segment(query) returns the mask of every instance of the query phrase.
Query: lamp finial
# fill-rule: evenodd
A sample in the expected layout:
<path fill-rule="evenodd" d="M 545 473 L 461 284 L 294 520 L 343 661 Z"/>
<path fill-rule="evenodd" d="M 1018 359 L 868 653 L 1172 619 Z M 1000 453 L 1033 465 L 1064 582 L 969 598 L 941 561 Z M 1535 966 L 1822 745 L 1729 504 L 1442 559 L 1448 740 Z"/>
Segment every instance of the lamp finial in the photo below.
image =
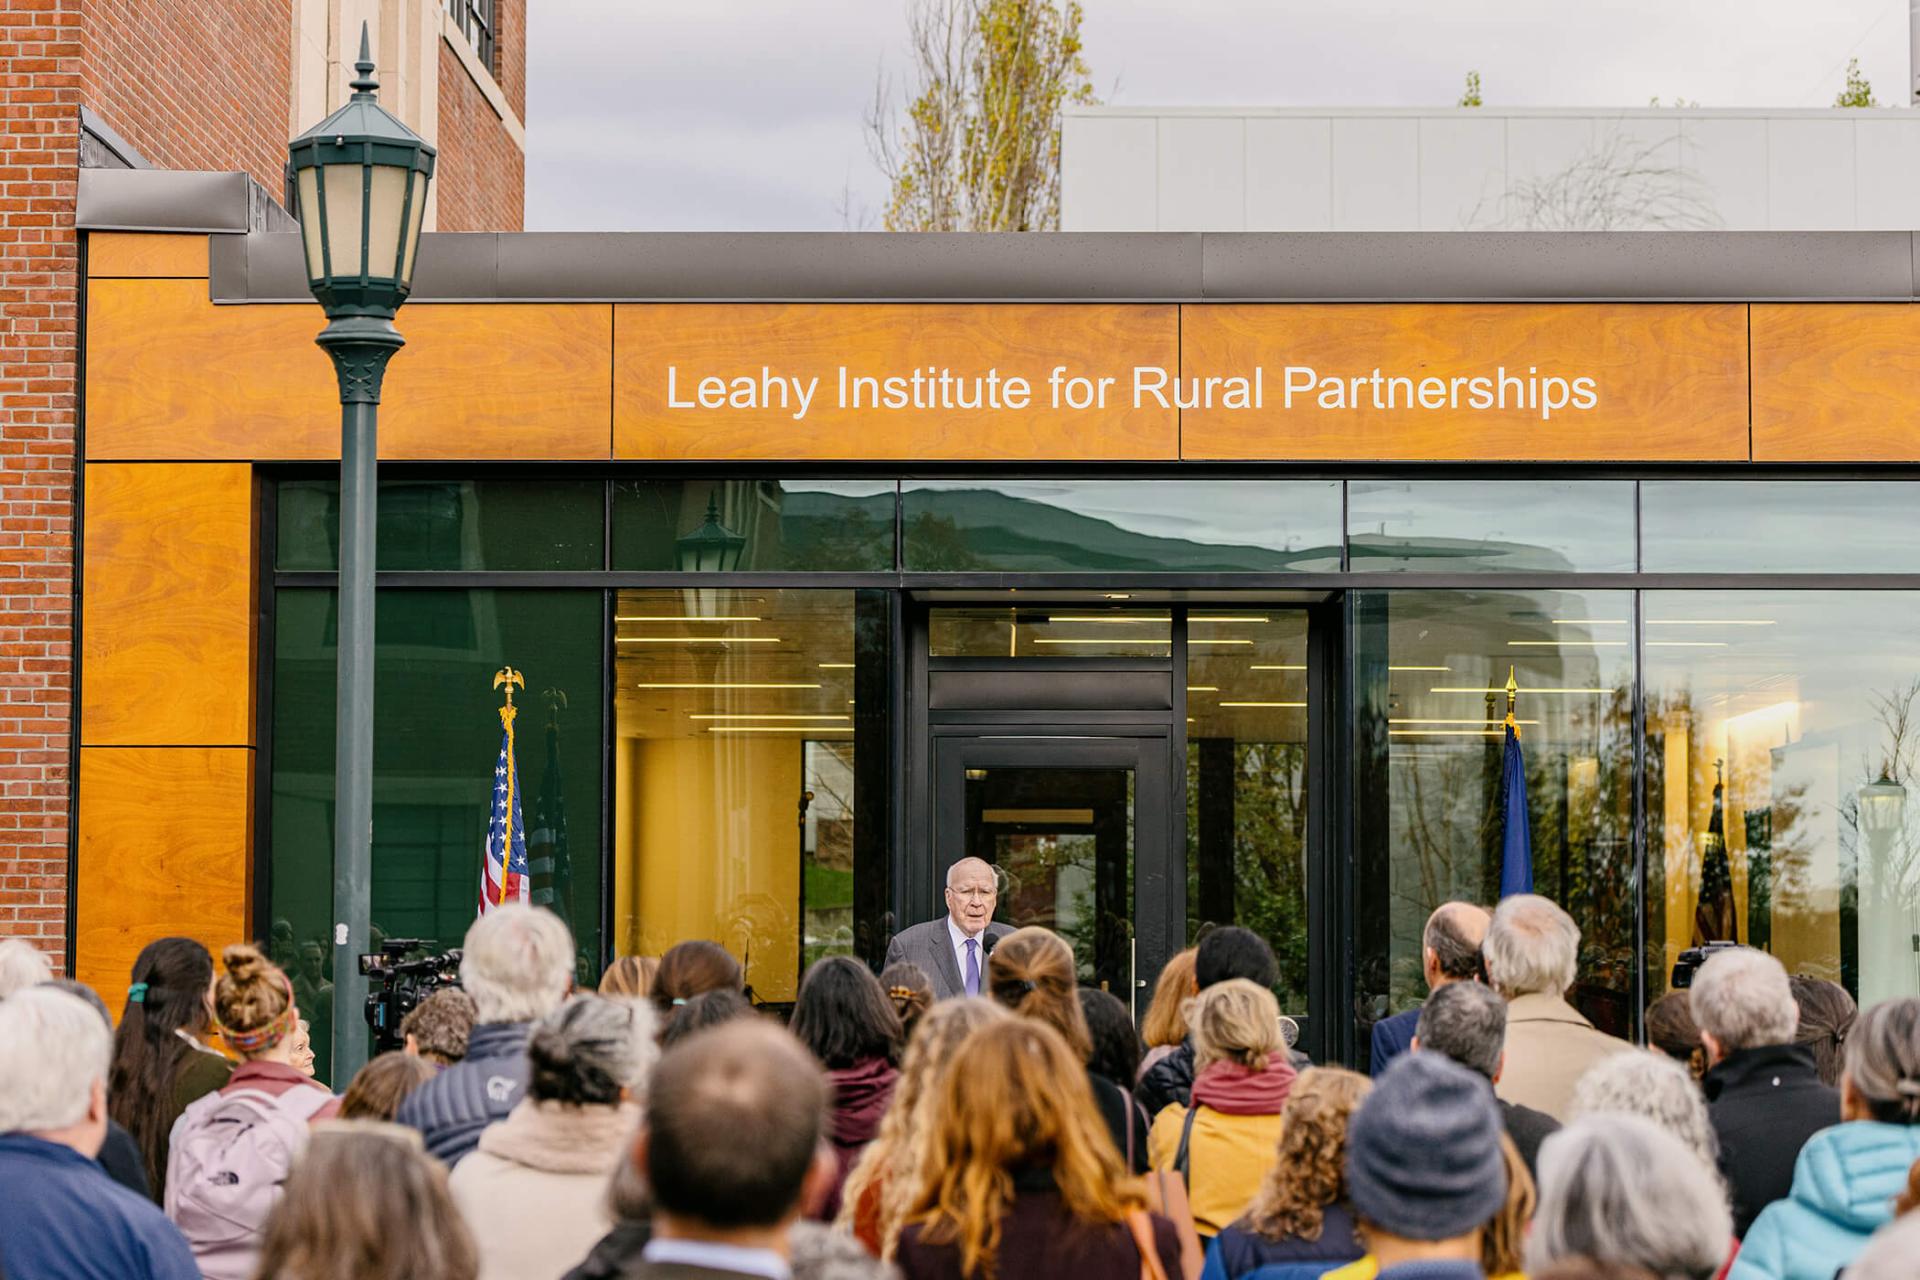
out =
<path fill-rule="evenodd" d="M 356 100 L 374 100 L 379 84 L 373 77 L 375 66 L 372 58 L 370 46 L 369 24 L 363 21 L 358 58 L 354 65 L 358 76 L 350 84 Z"/>
<path fill-rule="evenodd" d="M 1514 666 L 1510 665 L 1509 676 L 1505 688 L 1507 706 L 1504 724 L 1507 729 L 1512 730 L 1518 737 L 1518 728 L 1515 716 L 1515 707 L 1519 690 Z"/>

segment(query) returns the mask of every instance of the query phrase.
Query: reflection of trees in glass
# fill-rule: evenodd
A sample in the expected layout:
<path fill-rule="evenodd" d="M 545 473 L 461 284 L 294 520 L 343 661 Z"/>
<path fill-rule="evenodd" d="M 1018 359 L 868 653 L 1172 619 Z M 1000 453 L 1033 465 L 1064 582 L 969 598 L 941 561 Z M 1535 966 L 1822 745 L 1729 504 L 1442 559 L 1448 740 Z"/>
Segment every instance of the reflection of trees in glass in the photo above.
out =
<path fill-rule="evenodd" d="M 980 562 L 970 549 L 967 536 L 953 517 L 922 511 L 907 523 L 905 537 L 908 548 L 907 563 L 911 568 L 933 571 L 954 571 L 980 568 Z"/>
<path fill-rule="evenodd" d="M 1304 851 L 1307 814 L 1307 749 L 1302 743 L 1235 742 L 1234 746 L 1233 873 L 1233 922 L 1260 934 L 1273 947 L 1279 967 L 1275 991 L 1284 1009 L 1299 1013 L 1307 1006 L 1308 950 Z M 1204 922 L 1191 917 L 1199 901 L 1200 828 L 1197 744 L 1189 744 L 1187 802 L 1189 928 L 1195 934 Z"/>
<path fill-rule="evenodd" d="M 804 746 L 807 775 L 803 786 L 813 797 L 806 805 L 813 840 L 802 852 L 802 969 L 825 955 L 853 955 L 853 744 L 849 741 L 809 741 Z"/>

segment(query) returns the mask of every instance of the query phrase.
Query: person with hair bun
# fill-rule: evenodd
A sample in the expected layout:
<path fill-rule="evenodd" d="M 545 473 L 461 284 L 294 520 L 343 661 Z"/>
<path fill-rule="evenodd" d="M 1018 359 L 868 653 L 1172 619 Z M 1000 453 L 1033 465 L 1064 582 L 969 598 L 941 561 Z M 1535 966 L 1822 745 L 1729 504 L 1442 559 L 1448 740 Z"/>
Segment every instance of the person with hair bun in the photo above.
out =
<path fill-rule="evenodd" d="M 1645 1025 L 1649 1047 L 1681 1063 L 1697 1083 L 1707 1071 L 1706 1052 L 1699 1029 L 1691 1013 L 1689 992 L 1684 989 L 1667 992 L 1651 1003 L 1646 1010 Z"/>
<path fill-rule="evenodd" d="M 1909 1169 L 1920 1156 L 1920 996 L 1883 1000 L 1860 1017 L 1848 1038 L 1840 1089 L 1842 1122 L 1813 1134 L 1800 1151 L 1789 1196 L 1763 1208 L 1746 1235 L 1727 1280 L 1826 1280 L 1855 1259 L 1877 1229 L 1892 1219 L 1895 1199 L 1906 1189 Z"/>
<path fill-rule="evenodd" d="M 880 975 L 880 983 L 893 1005 L 902 1025 L 903 1041 L 910 1040 L 914 1029 L 935 1000 L 932 979 L 916 964 L 903 961 L 885 966 Z"/>
<path fill-rule="evenodd" d="M 604 972 L 598 985 L 598 992 L 601 996 L 646 999 L 650 997 L 661 962 L 659 957 L 626 955 L 616 958 Z"/>
<path fill-rule="evenodd" d="M 1857 1019 L 1858 1009 L 1854 998 L 1838 983 L 1804 974 L 1793 974 L 1788 980 L 1797 1011 L 1797 1019 L 1793 1042 L 1812 1050 L 1818 1077 L 1829 1087 L 1838 1088 L 1843 1063 L 1845 1042 Z"/>
<path fill-rule="evenodd" d="M 717 943 L 705 940 L 690 940 L 676 944 L 661 956 L 648 994 L 654 1006 L 659 1026 L 663 1031 L 677 1008 L 697 996 L 715 990 L 744 991 L 744 972 L 738 960 Z"/>
<path fill-rule="evenodd" d="M 1147 1121 L 1122 1084 L 1094 1073 L 1090 1065 L 1093 1054 L 1092 1036 L 1078 998 L 1075 960 L 1071 947 L 1057 935 L 1041 927 L 1026 927 L 1011 933 L 997 944 L 989 957 L 986 985 L 991 998 L 1017 1015 L 1041 1021 L 1055 1029 L 1084 1066 L 1094 1103 L 1117 1150 L 1133 1174 L 1147 1171 Z"/>
<path fill-rule="evenodd" d="M 206 1280 L 250 1280 L 269 1218 L 293 1164 L 308 1142 L 308 1125 L 333 1099 L 332 1093 L 293 1066 L 300 1016 L 290 978 L 252 944 L 234 944 L 221 953 L 224 972 L 214 985 L 214 1026 L 240 1062 L 223 1088 L 188 1105 L 172 1129 L 163 1208 L 185 1237 Z"/>
<path fill-rule="evenodd" d="M 651 1009 L 639 1001 L 582 994 L 535 1023 L 526 1049 L 531 1069 L 527 1095 L 506 1118 L 482 1131 L 476 1149 L 455 1167 L 448 1185 L 480 1249 L 481 1280 L 556 1280 L 592 1249 L 614 1224 L 604 1191 L 626 1153 L 641 1119 L 640 1096 L 656 1055 Z"/>
<path fill-rule="evenodd" d="M 169 1136 L 175 1122 L 190 1103 L 221 1088 L 230 1078 L 234 1064 L 205 1042 L 212 1025 L 213 959 L 204 944 L 186 937 L 165 937 L 145 945 L 134 962 L 125 1004 L 114 1037 L 108 1091 L 111 1118 L 130 1131 L 141 1151 L 149 1193 L 157 1204 L 163 1198 L 169 1157 Z"/>

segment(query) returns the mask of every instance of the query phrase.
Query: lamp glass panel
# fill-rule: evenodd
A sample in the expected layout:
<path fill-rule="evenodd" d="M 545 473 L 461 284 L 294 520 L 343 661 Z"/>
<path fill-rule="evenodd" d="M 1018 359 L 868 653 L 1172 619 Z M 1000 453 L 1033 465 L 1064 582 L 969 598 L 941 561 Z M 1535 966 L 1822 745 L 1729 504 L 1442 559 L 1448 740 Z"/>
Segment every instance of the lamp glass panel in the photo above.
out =
<path fill-rule="evenodd" d="M 309 280 L 316 280 L 323 277 L 325 270 L 323 255 L 323 234 L 320 224 L 320 200 L 318 192 L 319 173 L 317 167 L 309 167 L 298 171 L 297 184 L 299 209 Z"/>
<path fill-rule="evenodd" d="M 362 270 L 362 220 L 363 168 L 357 164 L 333 164 L 326 166 L 323 181 L 331 275 L 335 278 L 360 275 Z"/>
<path fill-rule="evenodd" d="M 424 172 L 415 171 L 412 176 L 412 192 L 402 271 L 399 279 L 410 288 L 419 246 L 428 190 L 428 177 Z"/>
<path fill-rule="evenodd" d="M 372 167 L 369 189 L 367 268 L 370 277 L 395 278 L 399 257 L 409 173 L 408 169 L 387 165 Z"/>

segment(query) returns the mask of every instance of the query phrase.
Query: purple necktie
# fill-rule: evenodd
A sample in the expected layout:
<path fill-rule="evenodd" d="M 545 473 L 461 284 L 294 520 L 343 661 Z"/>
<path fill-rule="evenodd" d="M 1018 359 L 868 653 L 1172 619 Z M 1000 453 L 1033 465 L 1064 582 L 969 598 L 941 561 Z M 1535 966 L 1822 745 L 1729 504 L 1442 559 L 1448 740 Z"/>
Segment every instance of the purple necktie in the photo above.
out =
<path fill-rule="evenodd" d="M 967 950 L 967 961 L 964 984 L 967 996 L 978 996 L 980 992 L 980 971 L 977 940 L 973 938 L 964 939 Z"/>

